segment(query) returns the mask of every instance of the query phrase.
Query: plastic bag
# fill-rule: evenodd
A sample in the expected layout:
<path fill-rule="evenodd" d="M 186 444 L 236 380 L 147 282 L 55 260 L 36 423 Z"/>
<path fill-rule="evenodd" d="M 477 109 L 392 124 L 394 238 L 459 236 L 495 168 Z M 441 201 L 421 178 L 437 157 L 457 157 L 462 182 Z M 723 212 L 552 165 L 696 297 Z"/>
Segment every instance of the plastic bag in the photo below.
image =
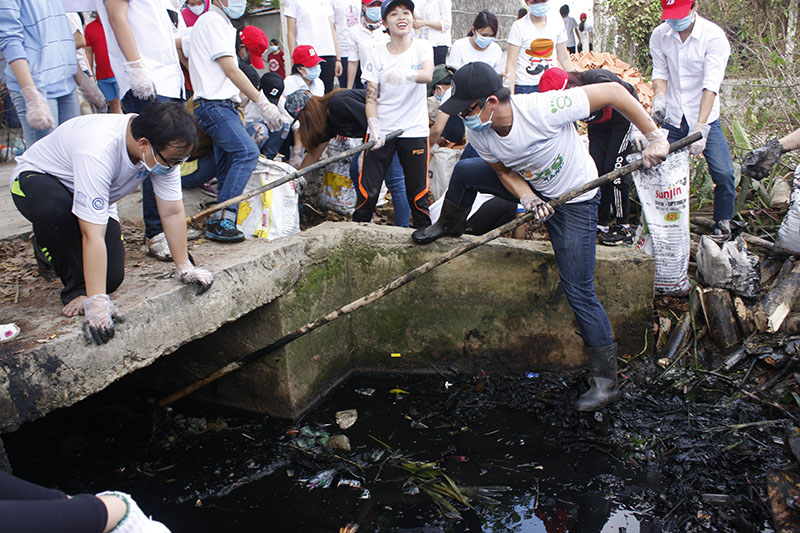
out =
<path fill-rule="evenodd" d="M 342 214 L 352 214 L 354 210 L 356 201 L 356 190 L 349 176 L 350 157 L 328 164 L 325 168 L 322 181 L 322 186 L 317 200 L 320 207 L 332 210 Z M 329 143 L 323 158 L 332 157 L 361 144 L 361 139 L 335 137 Z"/>
<path fill-rule="evenodd" d="M 776 243 L 776 248 L 790 252 L 795 254 L 800 253 L 800 165 L 798 165 L 795 170 L 792 186 L 791 198 L 788 211 L 783 220 L 777 234 Z"/>
<path fill-rule="evenodd" d="M 453 170 L 455 166 L 462 154 L 463 149 L 444 148 L 436 145 L 431 150 L 429 166 L 431 175 L 429 188 L 434 200 L 437 200 L 444 195 L 449 185 Z"/>
<path fill-rule="evenodd" d="M 698 277 L 706 286 L 728 289 L 740 296 L 748 298 L 756 298 L 760 293 L 760 261 L 758 257 L 748 252 L 745 241 L 741 236 L 720 245 L 710 236 L 702 236 L 696 256 Z"/>
<path fill-rule="evenodd" d="M 298 205 L 299 195 L 293 182 L 289 182 L 266 191 L 248 200 L 240 202 L 237 217 L 237 228 L 245 234 L 246 238 L 264 238 L 272 240 L 300 232 L 300 225 Z M 295 170 L 287 164 L 260 158 L 257 168 L 252 174 L 243 192 L 247 193 L 271 182 L 285 177 Z"/>
<path fill-rule="evenodd" d="M 634 171 L 634 180 L 642 207 L 642 219 L 635 238 L 634 247 L 640 249 L 653 256 L 655 261 L 655 277 L 654 290 L 657 295 L 673 295 L 686 293 L 691 287 L 687 274 L 690 252 L 689 209 L 689 156 L 686 149 L 669 155 L 663 163 L 647 170 Z"/>

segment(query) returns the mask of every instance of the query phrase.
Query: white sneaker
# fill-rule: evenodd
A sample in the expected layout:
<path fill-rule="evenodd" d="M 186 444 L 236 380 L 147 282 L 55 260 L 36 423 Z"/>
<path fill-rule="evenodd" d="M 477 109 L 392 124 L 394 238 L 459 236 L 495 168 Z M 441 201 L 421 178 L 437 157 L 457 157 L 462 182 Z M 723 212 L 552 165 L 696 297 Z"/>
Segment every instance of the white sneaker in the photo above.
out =
<path fill-rule="evenodd" d="M 161 523 L 150 518 L 145 515 L 130 495 L 125 493 L 114 491 L 105 491 L 96 495 L 114 496 L 124 501 L 128 510 L 125 515 L 112 531 L 112 533 L 170 533 L 169 529 Z"/>
<path fill-rule="evenodd" d="M 161 261 L 172 261 L 171 253 L 165 234 L 162 232 L 146 240 L 145 251 L 146 255 L 153 257 Z"/>

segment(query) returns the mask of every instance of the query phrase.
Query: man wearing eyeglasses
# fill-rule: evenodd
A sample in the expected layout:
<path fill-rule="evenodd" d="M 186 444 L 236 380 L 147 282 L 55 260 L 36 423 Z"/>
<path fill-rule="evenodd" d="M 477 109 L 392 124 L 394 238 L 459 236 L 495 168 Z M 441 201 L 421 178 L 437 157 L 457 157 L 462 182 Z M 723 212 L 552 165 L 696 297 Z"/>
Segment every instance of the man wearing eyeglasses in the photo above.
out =
<path fill-rule="evenodd" d="M 124 276 L 124 248 L 116 205 L 121 198 L 137 189 L 143 179 L 148 176 L 152 181 L 161 220 L 177 271 L 177 276 L 183 283 L 196 285 L 198 295 L 208 289 L 214 280 L 211 273 L 192 264 L 187 253 L 185 212 L 182 200 L 180 166 L 198 140 L 192 116 L 178 103 L 152 103 L 140 115 L 98 114 L 77 117 L 61 125 L 48 136 L 35 143 L 19 157 L 11 182 L 11 194 L 17 208 L 32 224 L 40 251 L 52 265 L 64 285 L 61 295 L 63 314 L 69 317 L 85 314 L 84 333 L 89 341 L 102 345 L 114 336 L 114 323 L 121 321 L 121 315 L 108 296 L 122 283 Z"/>

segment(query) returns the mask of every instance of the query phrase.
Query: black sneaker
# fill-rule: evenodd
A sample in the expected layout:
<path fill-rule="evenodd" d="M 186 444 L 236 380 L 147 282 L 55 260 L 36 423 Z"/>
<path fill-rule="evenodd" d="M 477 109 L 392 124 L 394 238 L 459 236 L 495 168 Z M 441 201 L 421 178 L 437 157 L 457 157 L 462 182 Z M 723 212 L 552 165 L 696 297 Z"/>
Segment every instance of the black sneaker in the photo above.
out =
<path fill-rule="evenodd" d="M 613 225 L 606 234 L 599 234 L 599 243 L 606 246 L 615 246 L 625 244 L 633 244 L 633 234 L 629 229 L 619 225 Z"/>
<path fill-rule="evenodd" d="M 208 239 L 220 242 L 242 242 L 245 238 L 243 233 L 237 229 L 235 223 L 228 219 L 222 219 L 209 221 L 205 235 Z"/>

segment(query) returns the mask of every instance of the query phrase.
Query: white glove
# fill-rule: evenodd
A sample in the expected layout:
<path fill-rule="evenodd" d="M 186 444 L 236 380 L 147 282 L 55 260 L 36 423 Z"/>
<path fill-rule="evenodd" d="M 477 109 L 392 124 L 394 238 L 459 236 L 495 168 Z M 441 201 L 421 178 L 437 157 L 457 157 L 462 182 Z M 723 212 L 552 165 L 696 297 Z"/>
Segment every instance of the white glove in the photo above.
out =
<path fill-rule="evenodd" d="M 106 491 L 97 494 L 96 496 L 112 496 L 120 499 L 124 501 L 126 505 L 127 511 L 122 519 L 113 530 L 116 533 L 170 533 L 169 529 L 161 523 L 152 519 L 147 517 L 129 494 L 116 491 Z"/>
<path fill-rule="evenodd" d="M 396 68 L 389 71 L 386 75 L 386 83 L 390 85 L 400 85 L 409 82 L 417 82 L 419 75 L 419 71 L 411 68 Z"/>
<path fill-rule="evenodd" d="M 638 128 L 631 123 L 631 128 L 629 132 L 629 142 L 633 150 L 639 152 L 643 151 L 647 143 L 646 137 L 641 132 Z"/>
<path fill-rule="evenodd" d="M 277 106 L 268 101 L 266 95 L 261 92 L 259 98 L 256 103 L 261 113 L 261 115 L 270 131 L 276 131 L 281 128 L 282 122 L 280 112 Z"/>
<path fill-rule="evenodd" d="M 25 101 L 25 112 L 27 121 L 34 129 L 42 130 L 55 127 L 55 121 L 51 113 L 46 99 L 35 86 L 21 87 L 21 92 Z"/>
<path fill-rule="evenodd" d="M 124 69 L 128 79 L 132 93 L 136 97 L 142 100 L 151 100 L 156 98 L 157 94 L 157 88 L 148 71 L 143 59 L 133 61 L 127 61 L 123 62 Z"/>
<path fill-rule="evenodd" d="M 667 108 L 666 94 L 662 93 L 654 96 L 652 103 L 652 107 L 651 116 L 658 126 L 661 126 L 664 122 L 666 118 L 666 106 Z"/>
<path fill-rule="evenodd" d="M 302 164 L 304 157 L 304 149 L 297 149 L 292 148 L 290 156 L 288 162 L 289 165 L 295 169 L 299 169 Z"/>
<path fill-rule="evenodd" d="M 385 136 L 381 133 L 381 129 L 379 120 L 376 116 L 368 119 L 368 129 L 370 140 L 374 140 L 375 143 L 371 150 L 376 150 L 384 146 L 385 142 Z"/>
<path fill-rule="evenodd" d="M 196 294 L 200 295 L 209 289 L 213 283 L 213 274 L 202 268 L 194 265 L 188 259 L 176 267 L 178 279 L 185 284 L 189 285 L 194 284 L 196 287 Z"/>
<path fill-rule="evenodd" d="M 552 206 L 543 200 L 535 193 L 531 192 L 520 197 L 520 202 L 527 212 L 535 212 L 534 222 L 538 223 L 543 222 L 550 218 L 555 212 Z"/>
<path fill-rule="evenodd" d="M 700 140 L 696 141 L 690 145 L 688 150 L 690 155 L 698 155 L 702 154 L 705 149 L 707 140 L 708 134 L 710 130 L 710 125 L 703 123 L 698 123 L 688 132 L 691 134 L 697 131 L 701 132 L 702 136 Z"/>
<path fill-rule="evenodd" d="M 669 153 L 669 143 L 667 139 L 668 135 L 666 130 L 658 128 L 645 135 L 648 142 L 643 153 L 643 164 L 646 169 L 659 164 L 664 161 Z"/>
<path fill-rule="evenodd" d="M 84 99 L 89 103 L 95 113 L 104 113 L 107 109 L 107 104 L 103 94 L 95 82 L 81 71 L 79 74 L 78 79 L 79 90 Z"/>
<path fill-rule="evenodd" d="M 89 343 L 94 342 L 99 345 L 107 342 L 114 337 L 114 322 L 120 323 L 124 322 L 124 318 L 120 313 L 118 309 L 111 301 L 107 294 L 97 294 L 87 298 L 84 302 L 84 309 L 86 320 L 83 326 L 83 331 L 85 336 Z"/>

